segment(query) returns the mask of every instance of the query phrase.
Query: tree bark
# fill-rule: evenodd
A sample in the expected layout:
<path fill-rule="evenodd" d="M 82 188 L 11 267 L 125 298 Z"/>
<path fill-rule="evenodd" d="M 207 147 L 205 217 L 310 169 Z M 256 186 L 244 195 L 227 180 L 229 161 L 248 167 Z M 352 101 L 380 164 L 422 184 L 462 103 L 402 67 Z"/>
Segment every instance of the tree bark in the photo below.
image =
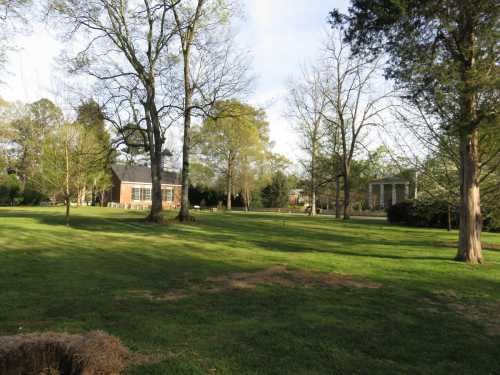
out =
<path fill-rule="evenodd" d="M 484 262 L 482 254 L 481 242 L 480 238 L 482 226 L 482 220 L 480 202 L 480 192 L 478 178 L 479 153 L 478 148 L 479 134 L 477 128 L 467 134 L 462 135 L 460 147 L 462 162 L 461 180 L 462 180 L 461 192 L 460 227 L 458 251 L 455 259 L 473 264 L 480 264 Z"/>
<path fill-rule="evenodd" d="M 161 190 L 161 167 L 162 149 L 163 143 L 160 129 L 161 129 L 160 121 L 155 101 L 155 94 L 154 83 L 151 77 L 151 82 L 147 82 L 148 90 L 146 104 L 146 121 L 148 122 L 149 134 L 150 153 L 152 186 L 151 197 L 152 203 L 150 213 L 147 218 L 147 221 L 160 224 L 164 222 L 162 197 Z"/>
<path fill-rule="evenodd" d="M 65 200 L 65 204 L 66 208 L 65 213 L 65 224 L 66 226 L 70 226 L 70 207 L 71 201 L 70 197 L 66 197 Z"/>
<path fill-rule="evenodd" d="M 192 95 L 190 84 L 189 52 L 184 52 L 184 88 L 185 92 L 184 115 L 184 126 L 183 149 L 182 187 L 181 194 L 181 208 L 177 219 L 181 222 L 186 222 L 192 220 L 189 211 L 189 174 L 190 160 L 189 162 L 191 143 L 191 117 Z"/>

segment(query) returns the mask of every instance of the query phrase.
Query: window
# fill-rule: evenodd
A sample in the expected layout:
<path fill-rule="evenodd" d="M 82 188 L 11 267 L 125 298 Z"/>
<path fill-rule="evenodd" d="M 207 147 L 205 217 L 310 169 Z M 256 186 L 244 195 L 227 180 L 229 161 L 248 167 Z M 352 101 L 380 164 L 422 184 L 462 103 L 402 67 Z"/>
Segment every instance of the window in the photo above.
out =
<path fill-rule="evenodd" d="M 142 188 L 141 191 L 141 197 L 143 201 L 150 201 L 151 199 L 151 189 L 149 188 Z"/>
<path fill-rule="evenodd" d="M 139 188 L 132 188 L 132 200 L 137 200 L 135 201 L 141 200 L 141 189 Z"/>
<path fill-rule="evenodd" d="M 168 202 L 172 202 L 173 200 L 173 190 L 171 189 L 162 189 L 162 200 Z"/>
<path fill-rule="evenodd" d="M 135 201 L 150 201 L 151 199 L 151 188 L 142 188 L 134 187 L 136 188 L 132 188 L 132 200 Z"/>

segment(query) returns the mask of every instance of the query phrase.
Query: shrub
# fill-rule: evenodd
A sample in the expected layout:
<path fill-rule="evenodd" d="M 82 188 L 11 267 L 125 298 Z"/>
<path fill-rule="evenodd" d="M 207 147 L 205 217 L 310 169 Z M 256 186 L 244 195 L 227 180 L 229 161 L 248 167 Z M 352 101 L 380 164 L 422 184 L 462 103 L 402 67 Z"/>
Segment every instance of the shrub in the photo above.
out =
<path fill-rule="evenodd" d="M 26 188 L 23 193 L 22 196 L 22 204 L 27 205 L 38 205 L 41 203 L 40 202 L 48 200 L 48 197 L 44 194 L 39 191 L 36 190 L 31 188 Z"/>
<path fill-rule="evenodd" d="M 435 200 L 433 201 L 405 201 L 392 206 L 387 209 L 387 215 L 389 223 L 403 224 L 411 226 L 441 228 L 448 228 L 449 212 L 449 206 L 447 202 L 439 200 Z M 452 228 L 457 228 L 459 219 L 457 210 L 453 207 L 450 216 Z"/>
<path fill-rule="evenodd" d="M 17 204 L 17 201 L 20 194 L 21 186 L 19 180 L 15 174 L 8 174 L 10 175 L 0 176 L 0 204 L 4 204 L 13 205 Z"/>

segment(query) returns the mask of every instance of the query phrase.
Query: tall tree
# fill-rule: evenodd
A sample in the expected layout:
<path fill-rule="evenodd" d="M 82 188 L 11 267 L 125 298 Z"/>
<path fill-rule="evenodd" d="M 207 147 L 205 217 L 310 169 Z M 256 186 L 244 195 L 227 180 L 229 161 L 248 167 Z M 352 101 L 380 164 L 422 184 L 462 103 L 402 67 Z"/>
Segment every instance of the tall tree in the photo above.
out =
<path fill-rule="evenodd" d="M 323 92 L 322 85 L 322 76 L 320 70 L 314 68 L 309 69 L 304 69 L 301 79 L 295 82 L 291 82 L 287 100 L 288 110 L 288 114 L 295 122 L 295 129 L 301 138 L 301 146 L 306 155 L 304 166 L 308 177 L 311 200 L 310 215 L 316 215 L 316 197 L 318 186 L 318 159 L 325 133 L 324 114 L 327 108 L 327 99 Z"/>
<path fill-rule="evenodd" d="M 85 132 L 91 134 L 91 138 L 97 142 L 95 150 L 99 152 L 100 156 L 96 161 L 94 168 L 91 169 L 85 179 L 85 184 L 91 186 L 92 194 L 91 205 L 96 205 L 97 199 L 102 205 L 103 201 L 103 193 L 110 184 L 110 176 L 111 164 L 115 158 L 116 152 L 112 146 L 111 138 L 109 133 L 106 128 L 105 120 L 105 116 L 101 108 L 97 102 L 93 100 L 88 100 L 81 103 L 77 110 L 77 123 L 83 126 Z"/>
<path fill-rule="evenodd" d="M 354 0 L 346 16 L 336 11 L 331 12 L 331 21 L 336 24 L 347 25 L 346 39 L 357 53 L 369 52 L 375 55 L 384 52 L 390 56 L 386 66 L 387 77 L 394 79 L 400 88 L 406 91 L 408 99 L 424 107 L 426 112 L 439 116 L 443 130 L 457 137 L 459 144 L 460 166 L 459 180 L 461 193 L 459 242 L 456 259 L 474 264 L 483 262 L 480 237 L 482 221 L 480 198 L 481 150 L 481 130 L 498 124 L 500 103 L 498 73 L 499 59 L 498 28 L 500 13 L 500 4 L 495 0 L 480 0 L 472 2 L 457 0 L 432 1 L 390 0 Z"/>
<path fill-rule="evenodd" d="M 108 101 L 117 104 L 113 113 L 118 117 L 126 111 L 125 106 L 135 115 L 135 125 L 142 130 L 145 149 L 149 152 L 151 166 L 152 190 L 152 206 L 148 219 L 153 222 L 163 222 L 161 186 L 161 172 L 162 150 L 165 140 L 162 125 L 162 119 L 169 110 L 168 95 L 164 90 L 170 79 L 168 72 L 172 66 L 169 48 L 176 34 L 171 10 L 181 1 L 147 0 L 139 2 L 132 2 L 125 0 L 51 0 L 52 9 L 64 19 L 70 28 L 68 36 L 76 39 L 84 34 L 86 42 L 83 48 L 71 59 L 72 71 L 84 73 L 99 80 L 110 93 Z M 129 104 L 137 104 L 141 110 L 134 107 L 130 108 Z"/>
<path fill-rule="evenodd" d="M 42 167 L 43 157 L 43 141 L 48 136 L 63 122 L 63 115 L 61 109 L 48 99 L 41 99 L 20 108 L 14 109 L 17 113 L 12 115 L 10 126 L 10 140 L 11 144 L 15 145 L 16 164 L 12 166 L 17 168 L 17 172 L 21 179 L 23 190 L 28 186 L 33 184 Z"/>
<path fill-rule="evenodd" d="M 205 116 L 211 112 L 213 107 L 217 101 L 228 99 L 248 89 L 249 80 L 246 76 L 248 65 L 245 54 L 237 53 L 231 38 L 227 35 L 233 31 L 229 29 L 229 21 L 235 10 L 233 0 L 185 0 L 175 3 L 170 0 L 175 21 L 177 34 L 180 40 L 181 59 L 182 63 L 181 94 L 182 102 L 179 106 L 182 111 L 183 122 L 182 181 L 181 207 L 178 218 L 181 222 L 191 220 L 189 212 L 189 184 L 191 144 L 191 125 L 193 116 Z"/>
<path fill-rule="evenodd" d="M 379 66 L 378 60 L 372 60 L 360 55 L 353 56 L 347 43 L 343 41 L 343 35 L 341 29 L 336 29 L 331 33 L 329 42 L 327 44 L 324 69 L 325 78 L 321 80 L 324 94 L 328 101 L 329 108 L 324 113 L 327 124 L 330 128 L 329 133 L 336 136 L 339 144 L 338 153 L 343 180 L 344 200 L 344 219 L 349 219 L 351 214 L 351 171 L 354 158 L 366 150 L 365 139 L 369 128 L 383 125 L 381 115 L 389 106 L 385 101 L 388 95 L 385 91 L 375 92 L 374 83 Z"/>

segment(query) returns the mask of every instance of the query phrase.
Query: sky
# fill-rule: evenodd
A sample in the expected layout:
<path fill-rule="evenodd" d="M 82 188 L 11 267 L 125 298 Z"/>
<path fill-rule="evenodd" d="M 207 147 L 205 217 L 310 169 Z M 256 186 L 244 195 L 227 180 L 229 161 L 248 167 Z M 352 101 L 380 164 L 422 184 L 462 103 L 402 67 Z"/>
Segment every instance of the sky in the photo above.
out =
<path fill-rule="evenodd" d="M 242 19 L 237 22 L 237 41 L 242 47 L 250 50 L 253 56 L 252 70 L 256 77 L 255 87 L 248 100 L 252 104 L 263 107 L 266 111 L 270 125 L 271 138 L 274 143 L 274 150 L 294 160 L 299 156 L 298 145 L 299 141 L 294 133 L 288 120 L 285 115 L 286 111 L 284 100 L 288 80 L 299 75 L 301 66 L 314 61 L 318 55 L 328 26 L 327 21 L 328 12 L 334 8 L 345 10 L 348 4 L 348 0 L 243 0 L 243 8 Z M 59 105 L 64 106 L 60 91 L 59 77 L 64 73 L 59 69 L 55 60 L 64 49 L 64 45 L 57 39 L 55 34 L 44 25 L 34 25 L 31 34 L 17 37 L 18 50 L 10 53 L 7 74 L 1 77 L 4 82 L 0 87 L 0 97 L 8 101 L 32 102 L 44 97 L 49 98 Z"/>

